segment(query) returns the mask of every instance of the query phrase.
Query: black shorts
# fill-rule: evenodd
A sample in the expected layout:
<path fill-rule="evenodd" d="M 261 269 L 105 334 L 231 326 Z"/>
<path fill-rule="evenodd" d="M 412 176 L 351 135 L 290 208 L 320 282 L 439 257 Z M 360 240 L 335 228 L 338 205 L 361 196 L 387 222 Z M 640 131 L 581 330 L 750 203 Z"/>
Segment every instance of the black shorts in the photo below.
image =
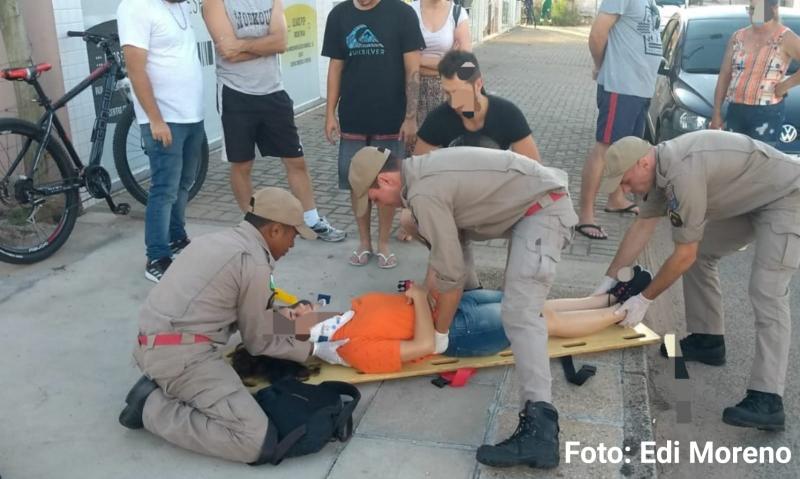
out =
<path fill-rule="evenodd" d="M 239 92 L 222 84 L 218 97 L 218 105 L 221 115 L 224 137 L 225 153 L 229 162 L 246 162 L 255 159 L 255 146 L 257 145 L 261 155 L 285 158 L 296 158 L 304 156 L 303 149 L 294 120 L 293 102 L 287 93 L 283 90 L 266 95 L 251 95 Z"/>

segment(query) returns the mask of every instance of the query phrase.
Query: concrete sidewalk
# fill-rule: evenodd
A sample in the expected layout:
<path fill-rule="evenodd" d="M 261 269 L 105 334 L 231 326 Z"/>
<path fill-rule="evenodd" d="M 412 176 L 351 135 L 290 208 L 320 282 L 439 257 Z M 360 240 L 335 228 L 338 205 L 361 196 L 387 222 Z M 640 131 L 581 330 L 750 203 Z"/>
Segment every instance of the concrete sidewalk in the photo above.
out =
<path fill-rule="evenodd" d="M 0 474 L 5 479 L 66 478 L 141 478 L 143 473 L 163 478 L 260 477 L 344 478 L 357 477 L 459 478 L 520 477 L 652 477 L 652 470 L 626 465 L 571 463 L 545 474 L 527 468 L 491 469 L 477 465 L 473 454 L 478 445 L 506 438 L 516 426 L 518 398 L 513 366 L 481 370 L 465 388 L 435 388 L 428 377 L 362 385 L 356 435 L 346 444 L 331 444 L 318 454 L 286 461 L 279 466 L 254 468 L 197 455 L 172 446 L 146 432 L 125 430 L 116 421 L 126 392 L 139 375 L 130 356 L 137 327 L 137 312 L 152 284 L 143 278 L 141 254 L 143 224 L 139 221 L 94 212 L 81 217 L 72 237 L 62 251 L 44 262 L 27 267 L 0 265 L 2 324 L 9 333 L 0 338 L 0 378 L 5 406 L 0 411 Z M 597 365 L 597 375 L 580 388 L 565 382 L 559 363 L 553 362 L 554 400 L 561 414 L 562 441 L 615 445 L 646 440 L 651 436 L 642 349 L 578 357 L 578 362 Z M 417 244 L 396 246 L 405 259 L 396 270 L 385 271 L 371 265 L 358 270 L 337 259 L 354 246 L 354 239 L 341 244 L 298 241 L 293 251 L 280 262 L 276 275 L 279 285 L 303 297 L 332 294 L 332 309 L 343 310 L 354 295 L 373 290 L 392 291 L 400 278 L 418 278 L 426 263 L 426 250 Z M 563 261 L 553 296 L 585 294 L 601 272 L 602 263 Z M 496 286 L 504 259 L 497 248 L 485 247 L 475 255 L 482 259 L 480 274 L 488 286 Z M 194 236 L 223 226 L 217 224 L 190 224 L 189 232 Z"/>
<path fill-rule="evenodd" d="M 356 436 L 347 444 L 332 444 L 314 456 L 286 461 L 278 467 L 253 468 L 200 456 L 175 448 L 144 432 L 127 431 L 115 422 L 126 393 L 138 375 L 130 356 L 137 327 L 137 311 L 152 285 L 143 278 L 143 209 L 137 205 L 131 218 L 114 218 L 100 206 L 81 218 L 66 246 L 46 262 L 21 268 L 0 263 L 0 324 L 10 333 L 0 338 L 0 374 L 5 408 L 0 411 L 0 475 L 4 478 L 139 478 L 144 474 L 167 478 L 238 476 L 323 478 L 364 477 L 450 478 L 585 477 L 654 477 L 654 469 L 636 464 L 564 463 L 559 469 L 545 473 L 527 468 L 491 469 L 480 467 L 473 457 L 477 445 L 506 438 L 515 428 L 518 402 L 513 367 L 482 370 L 465 389 L 434 388 L 427 377 L 360 386 L 363 394 Z M 580 170 L 592 140 L 594 116 L 594 87 L 585 36 L 580 29 L 566 33 L 551 29 L 519 29 L 476 48 L 488 89 L 517 103 L 526 114 L 546 163 L 568 170 L 574 196 L 579 190 Z M 301 296 L 333 295 L 332 309 L 344 309 L 352 296 L 368 291 L 393 291 L 398 279 L 421 277 L 428 253 L 421 246 L 392 243 L 401 263 L 397 269 L 384 271 L 373 265 L 356 270 L 345 263 L 357 240 L 347 193 L 336 189 L 336 148 L 322 140 L 322 110 L 316 109 L 297 118 L 321 212 L 352 235 L 341 244 L 299 242 L 293 252 L 280 263 L 276 276 L 281 286 Z M 635 446 L 652 437 L 644 353 L 640 349 L 578 357 L 577 363 L 598 365 L 598 373 L 581 388 L 565 382 L 559 363 L 552 363 L 554 397 L 561 415 L 562 441 L 581 441 L 584 445 Z M 585 295 L 594 288 L 631 218 L 602 213 L 597 216 L 612 238 L 604 243 L 577 237 L 560 264 L 552 297 Z M 228 185 L 228 168 L 214 154 L 205 186 L 188 210 L 192 236 L 237 222 L 240 217 Z M 505 262 L 505 242 L 496 240 L 477 246 L 475 255 L 486 287 L 498 287 Z M 284 170 L 276 160 L 258 161 L 253 173 L 256 185 L 286 186 Z"/>

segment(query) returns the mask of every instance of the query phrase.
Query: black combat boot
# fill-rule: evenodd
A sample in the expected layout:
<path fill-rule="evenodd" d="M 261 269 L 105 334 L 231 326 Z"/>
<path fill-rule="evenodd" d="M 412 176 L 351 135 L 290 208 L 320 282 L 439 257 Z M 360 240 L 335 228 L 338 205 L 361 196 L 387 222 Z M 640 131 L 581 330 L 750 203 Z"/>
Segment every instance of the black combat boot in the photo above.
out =
<path fill-rule="evenodd" d="M 727 424 L 742 427 L 753 427 L 761 430 L 776 431 L 784 431 L 785 416 L 781 396 L 773 393 L 768 393 L 752 390 L 747 390 L 746 397 L 734 407 L 725 408 L 722 420 Z"/>
<path fill-rule="evenodd" d="M 507 467 L 519 465 L 527 465 L 531 467 L 546 469 L 557 467 L 559 463 L 559 431 L 557 410 L 549 403 L 540 401 L 536 402 L 526 401 L 524 410 L 519 413 L 519 423 L 516 430 L 511 437 L 494 446 L 488 445 L 483 445 L 478 448 L 476 456 L 477 461 L 485 465 L 497 467 Z"/>
<path fill-rule="evenodd" d="M 679 341 L 682 354 L 684 361 L 695 361 L 714 366 L 720 366 L 725 364 L 726 360 L 726 352 L 724 339 L 724 335 L 718 335 L 694 333 Z M 663 357 L 668 357 L 666 347 L 663 343 L 660 347 L 660 352 Z"/>
<path fill-rule="evenodd" d="M 142 418 L 144 405 L 147 398 L 158 386 L 155 382 L 146 376 L 142 376 L 131 389 L 126 398 L 126 406 L 121 413 L 119 417 L 120 424 L 129 429 L 140 429 L 144 427 Z"/>

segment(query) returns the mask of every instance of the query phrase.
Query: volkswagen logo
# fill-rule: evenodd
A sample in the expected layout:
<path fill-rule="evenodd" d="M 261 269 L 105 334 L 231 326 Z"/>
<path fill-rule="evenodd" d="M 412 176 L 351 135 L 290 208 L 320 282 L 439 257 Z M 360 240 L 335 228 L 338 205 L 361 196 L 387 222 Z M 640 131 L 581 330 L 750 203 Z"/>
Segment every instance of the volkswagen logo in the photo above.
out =
<path fill-rule="evenodd" d="M 782 143 L 788 144 L 793 142 L 797 139 L 798 133 L 797 129 L 793 126 L 789 124 L 783 124 L 781 132 L 779 138 Z"/>

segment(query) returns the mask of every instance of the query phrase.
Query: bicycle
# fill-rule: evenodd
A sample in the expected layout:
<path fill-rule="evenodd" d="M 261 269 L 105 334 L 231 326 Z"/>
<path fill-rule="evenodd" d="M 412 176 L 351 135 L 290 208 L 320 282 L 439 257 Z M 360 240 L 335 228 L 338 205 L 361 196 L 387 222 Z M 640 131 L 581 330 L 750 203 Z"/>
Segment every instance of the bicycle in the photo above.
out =
<path fill-rule="evenodd" d="M 67 37 L 81 37 L 84 41 L 93 43 L 104 51 L 106 61 L 60 98 L 53 102 L 45 93 L 38 81 L 39 76 L 53 67 L 47 63 L 0 70 L 0 78 L 13 81 L 24 81 L 33 87 L 37 95 L 37 102 L 46 110 L 36 124 L 17 118 L 0 118 L 0 261 L 18 264 L 27 264 L 40 261 L 52 255 L 66 242 L 74 227 L 80 205 L 79 190 L 84 187 L 91 197 L 105 200 L 112 213 L 123 215 L 130 213 L 130 204 L 115 203 L 111 196 L 111 178 L 107 170 L 100 165 L 112 98 L 118 82 L 125 88 L 127 80 L 121 53 L 111 48 L 118 45 L 118 36 L 69 31 Z M 55 113 L 84 90 L 100 79 L 104 81 L 100 110 L 95 122 L 91 138 L 92 146 L 88 164 L 84 165 Z M 144 149 L 141 140 L 135 141 L 139 128 L 130 128 L 134 120 L 129 96 L 123 123 L 118 124 L 114 140 L 115 164 L 124 186 L 139 201 L 146 204 L 147 190 L 144 185 L 150 180 L 146 168 L 131 167 L 131 152 L 143 155 Z M 208 146 L 205 140 L 200 166 L 190 193 L 190 198 L 196 194 L 204 181 L 208 163 Z"/>

